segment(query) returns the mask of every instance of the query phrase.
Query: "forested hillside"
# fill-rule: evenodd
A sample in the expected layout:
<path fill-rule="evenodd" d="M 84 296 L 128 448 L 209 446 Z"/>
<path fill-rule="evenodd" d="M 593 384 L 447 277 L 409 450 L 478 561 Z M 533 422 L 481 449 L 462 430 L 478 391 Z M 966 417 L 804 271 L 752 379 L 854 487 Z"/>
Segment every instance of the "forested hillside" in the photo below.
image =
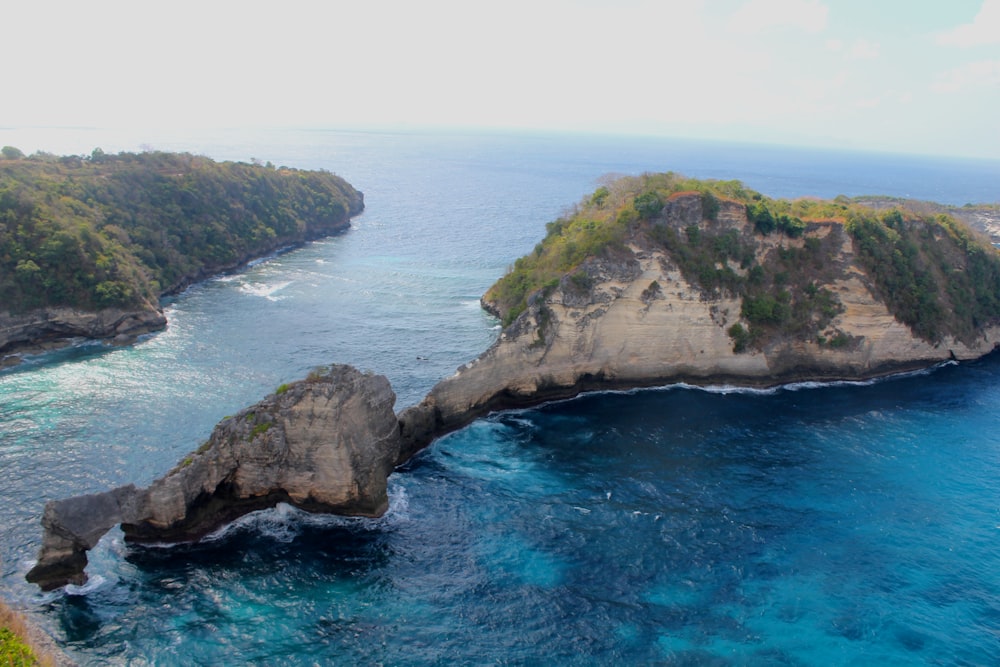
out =
<path fill-rule="evenodd" d="M 23 155 L 18 149 L 5 146 L 0 154 L 0 311 L 17 313 L 50 306 L 69 306 L 83 310 L 148 306 L 164 294 L 282 247 L 343 230 L 363 207 L 363 196 L 344 180 L 326 171 L 307 171 L 254 164 L 221 162 L 189 154 L 158 152 L 107 154 L 96 148 L 90 156 Z"/>

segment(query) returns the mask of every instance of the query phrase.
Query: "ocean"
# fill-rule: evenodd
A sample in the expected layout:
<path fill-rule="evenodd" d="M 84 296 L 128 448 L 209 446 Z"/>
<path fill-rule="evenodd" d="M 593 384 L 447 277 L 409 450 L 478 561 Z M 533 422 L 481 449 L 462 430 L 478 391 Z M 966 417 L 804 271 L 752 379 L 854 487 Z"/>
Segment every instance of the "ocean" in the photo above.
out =
<path fill-rule="evenodd" d="M 0 373 L 0 594 L 48 630 L 72 657 L 84 665 L 413 665 L 436 664 L 988 665 L 1000 651 L 1000 357 L 872 382 L 790 386 L 767 391 L 671 386 L 643 391 L 594 394 L 529 410 L 494 414 L 440 440 L 391 476 L 389 512 L 379 520 L 313 516 L 284 506 L 251 515 L 196 544 L 132 547 L 114 530 L 91 552 L 88 584 L 45 594 L 23 580 L 40 545 L 40 514 L 46 501 L 156 479 L 206 439 L 215 423 L 321 364 L 347 363 L 388 376 L 397 394 L 397 411 L 418 402 L 434 383 L 483 351 L 498 336 L 498 323 L 478 307 L 481 294 L 544 235 L 545 226 L 611 175 L 670 170 L 701 178 L 735 179 L 775 197 L 885 194 L 958 204 L 1000 201 L 1000 162 L 660 139 L 502 133 L 348 131 L 292 129 L 166 132 L 0 130 L 0 143 L 58 153 L 158 149 L 335 171 L 365 193 L 367 208 L 346 233 L 256 262 L 242 271 L 206 281 L 165 302 L 169 328 L 130 347 L 83 344 L 38 356 Z"/>

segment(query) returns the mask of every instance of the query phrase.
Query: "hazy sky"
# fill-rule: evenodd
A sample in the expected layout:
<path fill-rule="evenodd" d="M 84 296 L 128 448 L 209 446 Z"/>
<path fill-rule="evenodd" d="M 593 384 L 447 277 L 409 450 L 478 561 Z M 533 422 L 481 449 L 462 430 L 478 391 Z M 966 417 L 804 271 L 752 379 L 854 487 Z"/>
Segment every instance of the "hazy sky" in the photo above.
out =
<path fill-rule="evenodd" d="M 0 99 L 0 127 L 52 125 L 154 128 L 280 125 L 343 126 L 484 126 L 639 133 L 1000 158 L 1000 0 L 514 0 L 479 2 L 474 0 L 220 1 L 122 2 L 33 0 L 7 3 L 3 10 L 4 93 Z"/>

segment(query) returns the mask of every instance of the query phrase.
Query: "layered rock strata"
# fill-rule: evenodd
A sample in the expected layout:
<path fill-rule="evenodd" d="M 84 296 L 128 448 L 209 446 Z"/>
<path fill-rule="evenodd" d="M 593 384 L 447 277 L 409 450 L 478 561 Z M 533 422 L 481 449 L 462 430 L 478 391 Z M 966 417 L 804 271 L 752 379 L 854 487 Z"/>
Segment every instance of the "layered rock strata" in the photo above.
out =
<path fill-rule="evenodd" d="M 381 516 L 388 508 L 387 478 L 399 457 L 400 443 L 398 423 L 392 408 L 396 398 L 385 376 L 364 374 L 348 366 L 334 366 L 327 372 L 285 387 L 257 404 L 221 422 L 204 445 L 181 461 L 173 470 L 144 489 L 129 485 L 106 492 L 50 502 L 45 507 L 42 523 L 45 532 L 39 559 L 26 578 L 46 590 L 86 581 L 86 554 L 110 528 L 120 524 L 128 542 L 188 541 L 199 538 L 242 515 L 284 502 L 308 511 L 371 517 Z"/>
<path fill-rule="evenodd" d="M 47 504 L 43 521 L 46 533 L 38 562 L 28 577 L 47 589 L 85 580 L 86 553 L 112 525 L 121 524 L 128 541 L 177 541 L 194 539 L 245 513 L 284 501 L 310 511 L 377 516 L 386 510 L 386 476 L 434 440 L 493 410 L 535 405 L 590 390 L 651 386 L 677 382 L 769 386 L 793 381 L 859 379 L 931 366 L 944 361 L 974 359 L 993 351 L 1000 340 L 997 321 L 985 322 L 962 336 L 942 335 L 932 343 L 895 318 L 855 254 L 854 243 L 839 220 L 811 220 L 800 237 L 756 234 L 743 203 L 722 200 L 711 220 L 705 219 L 701 194 L 683 193 L 670 197 L 658 222 L 695 237 L 699 232 L 735 234 L 752 250 L 754 265 L 775 267 L 775 257 L 789 257 L 808 246 L 824 252 L 808 279 L 810 291 L 830 298 L 828 311 L 809 315 L 803 326 L 793 331 L 775 328 L 746 348 L 734 343 L 733 325 L 752 327 L 739 296 L 718 288 L 707 288 L 687 278 L 677 259 L 642 226 L 635 227 L 618 249 L 591 256 L 546 289 L 540 290 L 485 353 L 433 387 L 422 402 L 394 416 L 394 396 L 387 380 L 342 366 L 286 388 L 219 425 L 204 446 L 147 489 L 126 488 Z M 499 306 L 484 298 L 485 308 L 499 314 Z"/>
<path fill-rule="evenodd" d="M 825 345 L 819 337 L 777 337 L 758 349 L 736 352 L 727 328 L 741 321 L 741 298 L 723 293 L 712 293 L 686 279 L 672 255 L 645 235 L 632 235 L 622 253 L 587 259 L 574 273 L 587 276 L 584 281 L 565 274 L 555 289 L 540 293 L 485 353 L 436 385 L 421 403 L 400 414 L 404 438 L 403 456 L 411 455 L 440 435 L 456 429 L 493 410 L 526 407 L 592 390 L 652 386 L 675 382 L 769 386 L 798 381 L 856 380 L 931 366 L 945 361 L 974 359 L 993 351 L 1000 341 L 1000 326 L 983 326 L 974 339 L 962 341 L 948 335 L 936 343 L 927 342 L 895 318 L 875 292 L 872 282 L 858 264 L 851 239 L 839 221 L 811 222 L 802 239 L 775 235 L 757 240 L 757 260 L 763 262 L 768 254 L 783 248 L 803 247 L 807 238 L 827 239 L 834 251 L 828 261 L 835 269 L 832 280 L 815 286 L 835 294 L 842 309 L 827 326 L 848 342 L 841 346 Z M 722 202 L 717 222 L 702 220 L 700 194 L 674 198 L 663 216 L 677 229 L 715 225 L 753 238 L 754 232 L 742 203 Z M 484 299 L 484 308 L 495 311 L 494 305 Z"/>

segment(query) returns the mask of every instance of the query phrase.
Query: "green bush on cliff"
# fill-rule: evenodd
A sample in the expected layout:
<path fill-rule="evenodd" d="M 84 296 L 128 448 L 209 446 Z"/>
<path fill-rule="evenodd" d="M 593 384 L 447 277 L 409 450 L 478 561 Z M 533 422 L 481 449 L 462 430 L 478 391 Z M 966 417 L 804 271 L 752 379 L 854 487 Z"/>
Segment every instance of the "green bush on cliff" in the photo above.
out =
<path fill-rule="evenodd" d="M 969 341 L 980 327 L 1000 320 L 1000 257 L 988 242 L 978 239 L 965 227 L 947 215 L 923 216 L 894 209 L 879 216 L 872 212 L 852 211 L 845 225 L 855 241 L 859 258 L 872 278 L 876 288 L 896 317 L 929 342 L 937 342 L 947 334 Z"/>
<path fill-rule="evenodd" d="M 35 657 L 30 647 L 26 644 L 10 630 L 5 627 L 0 627 L 0 664 L 15 667 L 23 666 L 28 667 L 37 664 Z"/>
<path fill-rule="evenodd" d="M 230 162 L 219 163 L 194 155 L 157 152 L 110 155 L 96 149 L 89 157 L 38 154 L 28 157 L 6 150 L 0 164 L 0 303 L 3 309 L 18 312 L 46 306 L 65 305 L 89 310 L 112 306 L 130 307 L 154 301 L 165 291 L 285 245 L 334 229 L 362 209 L 361 195 L 343 180 L 329 172 L 296 170 Z"/>

